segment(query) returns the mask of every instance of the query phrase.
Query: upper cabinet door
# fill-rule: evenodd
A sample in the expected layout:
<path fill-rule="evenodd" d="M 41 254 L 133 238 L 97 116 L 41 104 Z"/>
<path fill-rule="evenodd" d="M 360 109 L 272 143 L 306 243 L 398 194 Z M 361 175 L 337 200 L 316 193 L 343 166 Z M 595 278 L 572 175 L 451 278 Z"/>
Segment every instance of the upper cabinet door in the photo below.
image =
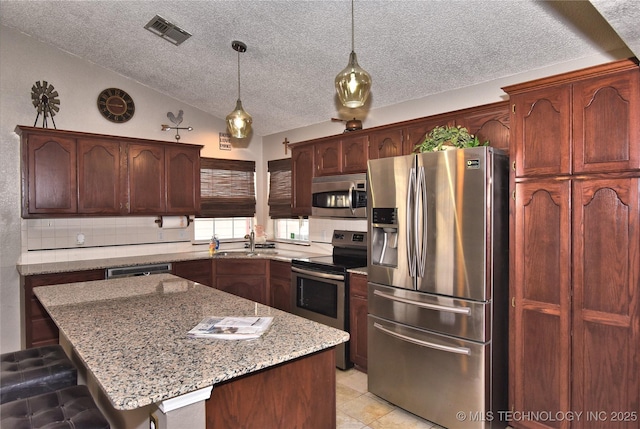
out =
<path fill-rule="evenodd" d="M 292 182 L 291 186 L 292 204 L 292 214 L 298 216 L 311 216 L 312 201 L 311 186 L 314 175 L 314 145 L 305 145 L 292 148 L 291 160 L 292 164 L 292 172 L 291 176 Z"/>
<path fill-rule="evenodd" d="M 181 214 L 190 215 L 200 212 L 200 164 L 199 149 L 176 147 L 168 147 L 165 149 L 166 165 L 166 179 L 167 193 L 166 210 L 168 214 Z"/>
<path fill-rule="evenodd" d="M 122 178 L 121 173 L 121 146 L 119 142 L 110 140 L 78 139 L 78 190 L 79 194 L 78 203 L 78 213 L 113 215 L 119 214 L 124 209 L 121 203 L 124 199 L 121 193 Z"/>
<path fill-rule="evenodd" d="M 570 85 L 561 85 L 553 87 L 547 87 L 511 96 L 512 114 L 511 158 L 515 160 L 515 172 L 518 177 L 524 176 L 561 175 L 571 173 L 571 149 L 570 134 L 571 124 Z"/>
<path fill-rule="evenodd" d="M 339 139 L 329 141 L 315 144 L 315 148 L 316 176 L 341 174 L 342 170 L 342 159 L 341 140 Z"/>
<path fill-rule="evenodd" d="M 393 128 L 369 132 L 369 159 L 378 159 L 403 155 L 403 137 L 404 133 L 402 127 Z"/>
<path fill-rule="evenodd" d="M 599 172 L 631 170 L 640 168 L 640 74 L 636 69 L 606 77 L 599 77 L 575 83 L 573 93 L 573 130 L 574 152 L 573 163 L 575 172 Z"/>
<path fill-rule="evenodd" d="M 476 135 L 481 143 L 488 141 L 490 146 L 504 151 L 505 153 L 509 153 L 510 121 L 509 102 L 500 102 L 478 108 L 471 109 L 460 118 L 456 120 L 457 124 L 467 128 L 471 134 Z"/>
<path fill-rule="evenodd" d="M 369 140 L 367 135 L 357 135 L 359 136 L 345 137 L 342 140 L 342 173 L 362 173 L 367 171 L 368 151 L 368 144 Z"/>
<path fill-rule="evenodd" d="M 129 212 L 133 214 L 145 214 L 156 215 L 160 213 L 165 213 L 166 206 L 165 201 L 165 160 L 164 147 L 150 144 L 129 144 L 128 152 L 129 188 L 130 190 L 129 199 Z"/>
<path fill-rule="evenodd" d="M 32 134 L 22 141 L 26 143 L 23 147 L 23 168 L 23 186 L 29 189 L 23 189 L 23 217 L 28 217 L 32 214 L 72 214 L 77 212 L 76 150 L 76 143 L 74 139 L 36 134 Z M 25 166 L 28 173 L 25 175 Z"/>

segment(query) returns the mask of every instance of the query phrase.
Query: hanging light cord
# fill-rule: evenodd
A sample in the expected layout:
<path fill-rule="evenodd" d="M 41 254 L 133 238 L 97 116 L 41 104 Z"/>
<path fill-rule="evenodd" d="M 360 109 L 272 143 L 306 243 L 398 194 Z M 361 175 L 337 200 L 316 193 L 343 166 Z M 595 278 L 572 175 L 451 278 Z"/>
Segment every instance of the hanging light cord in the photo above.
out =
<path fill-rule="evenodd" d="M 355 43 L 354 30 L 354 0 L 352 0 L 352 39 L 352 52 L 356 51 L 355 50 L 354 47 Z"/>
<path fill-rule="evenodd" d="M 238 59 L 238 99 L 239 101 L 241 97 L 240 96 L 240 50 L 237 51 Z"/>

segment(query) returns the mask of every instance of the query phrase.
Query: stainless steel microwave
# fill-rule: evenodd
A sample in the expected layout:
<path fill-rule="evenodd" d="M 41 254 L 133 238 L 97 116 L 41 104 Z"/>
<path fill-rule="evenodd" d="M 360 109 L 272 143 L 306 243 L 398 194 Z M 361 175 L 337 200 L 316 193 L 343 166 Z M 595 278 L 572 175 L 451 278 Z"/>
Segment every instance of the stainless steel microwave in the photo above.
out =
<path fill-rule="evenodd" d="M 344 175 L 316 177 L 312 179 L 312 216 L 319 217 L 350 218 L 367 218 L 367 198 L 366 173 Z"/>

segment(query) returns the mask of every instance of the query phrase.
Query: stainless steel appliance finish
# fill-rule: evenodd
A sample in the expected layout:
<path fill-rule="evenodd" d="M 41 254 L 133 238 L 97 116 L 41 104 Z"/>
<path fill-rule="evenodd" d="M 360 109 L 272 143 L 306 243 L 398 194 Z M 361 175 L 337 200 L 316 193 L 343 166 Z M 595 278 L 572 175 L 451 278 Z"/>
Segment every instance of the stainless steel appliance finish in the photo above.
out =
<path fill-rule="evenodd" d="M 349 288 L 348 269 L 367 266 L 367 233 L 335 230 L 332 237 L 333 253 L 329 256 L 292 259 L 291 307 L 293 313 L 311 320 L 349 332 Z M 349 343 L 342 343 L 336 347 L 336 366 L 341 369 L 346 369 L 351 366 L 349 355 Z"/>
<path fill-rule="evenodd" d="M 505 428 L 506 422 L 499 421 L 499 411 L 507 409 L 508 233 L 508 157 L 489 146 L 374 160 L 369 161 L 369 221 L 368 278 L 369 282 L 368 359 L 368 375 L 369 391 L 428 420 L 448 428 Z M 458 411 L 475 418 L 458 419 Z"/>
<path fill-rule="evenodd" d="M 151 274 L 164 273 L 171 273 L 172 265 L 171 263 L 163 263 L 159 264 L 143 265 L 111 268 L 106 269 L 106 279 L 138 276 L 147 276 Z"/>
<path fill-rule="evenodd" d="M 317 217 L 352 218 L 366 218 L 367 214 L 367 198 L 366 173 L 345 175 L 314 177 L 312 180 L 312 216 Z"/>

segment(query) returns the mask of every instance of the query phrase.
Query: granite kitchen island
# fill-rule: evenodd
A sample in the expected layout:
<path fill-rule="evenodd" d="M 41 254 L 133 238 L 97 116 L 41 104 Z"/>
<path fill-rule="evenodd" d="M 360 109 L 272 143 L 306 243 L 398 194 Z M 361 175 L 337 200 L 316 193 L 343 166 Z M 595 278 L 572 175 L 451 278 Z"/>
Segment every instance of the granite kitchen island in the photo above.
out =
<path fill-rule="evenodd" d="M 190 428 L 276 428 L 287 427 L 326 428 L 335 427 L 335 346 L 350 339 L 347 333 L 168 274 L 157 275 L 65 284 L 34 288 L 35 293 L 60 330 L 60 342 L 79 368 L 79 379 L 87 384 L 114 429 L 147 429 L 151 415 L 158 420 L 157 427 L 165 429 Z M 186 333 L 205 317 L 214 316 L 274 316 L 273 324 L 260 338 L 253 340 L 218 340 L 187 337 Z"/>

